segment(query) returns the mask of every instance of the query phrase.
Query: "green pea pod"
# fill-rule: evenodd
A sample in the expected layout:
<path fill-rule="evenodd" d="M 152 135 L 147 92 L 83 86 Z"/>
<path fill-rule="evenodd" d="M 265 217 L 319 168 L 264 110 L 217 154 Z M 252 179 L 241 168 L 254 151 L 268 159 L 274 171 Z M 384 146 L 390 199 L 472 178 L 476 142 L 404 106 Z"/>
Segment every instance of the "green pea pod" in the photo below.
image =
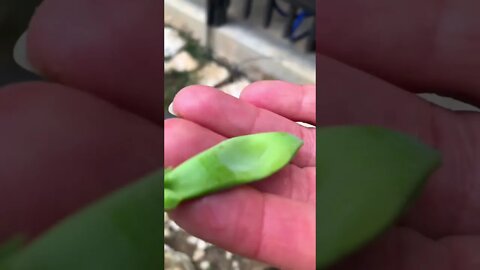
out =
<path fill-rule="evenodd" d="M 102 270 L 106 269 L 125 270 L 137 269 L 148 270 L 157 270 L 163 268 L 163 216 L 161 191 L 163 179 L 163 171 L 160 171 L 114 193 L 67 219 L 15 254 L 0 263 L 0 270 Z"/>
<path fill-rule="evenodd" d="M 416 195 L 428 177 L 439 164 L 440 158 L 437 152 L 413 138 L 396 132 L 376 127 L 366 127 L 346 126 L 340 127 L 318 128 L 317 133 L 317 225 L 316 235 L 317 241 L 317 269 L 324 269 L 366 244 L 392 225 Z"/>
<path fill-rule="evenodd" d="M 164 208 L 167 210 L 175 208 L 182 201 L 199 197 L 214 192 L 266 178 L 279 170 L 289 163 L 303 143 L 299 138 L 284 132 L 269 132 L 235 137 L 224 141 L 189 159 L 175 168 L 165 172 L 164 195 Z"/>

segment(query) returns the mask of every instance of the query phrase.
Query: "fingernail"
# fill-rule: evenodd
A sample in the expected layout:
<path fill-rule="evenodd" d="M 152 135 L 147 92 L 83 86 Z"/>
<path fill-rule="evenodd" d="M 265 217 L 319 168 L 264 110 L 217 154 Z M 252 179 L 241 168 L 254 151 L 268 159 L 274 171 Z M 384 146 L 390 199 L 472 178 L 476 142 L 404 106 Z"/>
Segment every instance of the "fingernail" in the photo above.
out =
<path fill-rule="evenodd" d="M 38 75 L 40 75 L 40 72 L 33 67 L 28 58 L 27 51 L 27 31 L 20 36 L 20 37 L 16 43 L 13 52 L 13 57 L 16 63 L 21 67 L 29 71 Z"/>
<path fill-rule="evenodd" d="M 174 111 L 173 106 L 173 102 L 169 105 L 168 110 L 168 112 L 173 115 L 176 116 L 177 116 L 175 112 Z"/>
<path fill-rule="evenodd" d="M 298 124 L 304 127 L 311 128 L 315 128 L 315 126 L 304 122 L 295 122 Z"/>

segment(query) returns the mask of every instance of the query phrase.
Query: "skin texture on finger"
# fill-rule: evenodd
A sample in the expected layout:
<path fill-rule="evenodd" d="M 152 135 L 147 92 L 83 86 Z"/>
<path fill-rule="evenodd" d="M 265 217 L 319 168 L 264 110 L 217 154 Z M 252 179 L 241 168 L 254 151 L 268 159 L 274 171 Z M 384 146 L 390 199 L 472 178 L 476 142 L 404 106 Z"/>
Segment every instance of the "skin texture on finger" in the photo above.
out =
<path fill-rule="evenodd" d="M 283 197 L 302 202 L 314 205 L 316 201 L 316 167 L 308 167 L 300 168 L 294 165 L 288 165 L 280 171 L 268 178 L 261 181 L 252 183 L 251 186 L 255 187 L 259 191 L 277 195 Z"/>
<path fill-rule="evenodd" d="M 241 94 L 240 99 L 244 100 L 256 106 L 276 113 L 294 121 L 306 122 L 315 125 L 316 121 L 316 115 L 315 111 L 316 107 L 316 89 L 314 85 L 306 85 L 304 86 L 281 81 L 260 81 L 251 84 L 244 89 Z"/>
<path fill-rule="evenodd" d="M 191 233 L 208 241 L 233 252 L 278 266 L 284 269 L 315 269 L 315 206 L 290 200 L 273 195 L 261 193 L 254 189 L 246 187 L 242 187 L 229 191 L 205 197 L 195 202 L 184 204 L 170 214 L 180 226 Z"/>
<path fill-rule="evenodd" d="M 161 73 L 163 69 L 163 48 L 162 25 L 163 3 L 157 0 L 108 0 L 104 1 L 86 0 L 45 0 L 37 9 L 29 26 L 27 39 L 28 57 L 33 66 L 43 74 L 47 79 L 87 91 L 120 106 L 158 123 L 163 120 L 163 79 Z"/>
<path fill-rule="evenodd" d="M 478 258 L 478 251 L 480 248 L 480 236 L 455 236 L 442 239 L 437 241 L 427 238 L 416 232 L 410 229 L 398 227 L 390 230 L 383 236 L 352 256 L 339 263 L 330 269 L 335 270 L 370 269 L 371 270 L 422 270 L 426 269 L 447 270 L 475 270 L 480 268 L 480 261 Z"/>
<path fill-rule="evenodd" d="M 0 89 L 0 150 L 0 206 L 0 242 L 16 233 L 25 233 L 29 237 L 35 236 L 62 218 L 90 202 L 161 167 L 163 146 L 161 141 L 162 129 L 149 121 L 117 108 L 111 104 L 82 92 L 55 84 L 39 83 L 13 85 Z"/>
<path fill-rule="evenodd" d="M 214 132 L 187 120 L 177 118 L 165 120 L 165 130 L 164 134 L 165 144 L 165 154 L 164 158 L 166 167 L 174 167 L 178 165 L 194 155 L 219 143 L 226 138 Z M 280 196 L 294 200 L 314 204 L 315 200 L 315 171 L 313 167 L 301 168 L 290 164 L 272 176 L 264 180 L 251 184 L 260 191 Z"/>
<path fill-rule="evenodd" d="M 166 167 L 177 166 L 189 158 L 217 144 L 226 139 L 226 138 L 212 131 L 202 127 L 192 122 L 183 119 L 175 118 L 164 120 L 164 125 L 165 129 L 164 134 L 164 161 Z"/>
<path fill-rule="evenodd" d="M 174 110 L 180 117 L 197 123 L 205 127 L 226 137 L 232 137 L 254 133 L 274 131 L 281 131 L 290 133 L 300 138 L 304 141 L 304 145 L 300 149 L 296 157 L 294 158 L 293 163 L 301 167 L 315 166 L 315 135 L 314 130 L 308 129 L 301 126 L 289 119 L 270 111 L 264 109 L 258 108 L 253 105 L 226 94 L 213 88 L 205 86 L 191 86 L 181 90 L 176 96 L 173 103 Z"/>
<path fill-rule="evenodd" d="M 405 88 L 418 91 L 431 91 L 459 98 L 476 105 L 480 105 L 480 57 L 479 53 L 480 19 L 476 11 L 480 8 L 480 2 L 468 0 L 440 0 L 417 1 L 413 0 L 401 1 L 364 0 L 344 1 L 319 1 L 317 18 L 319 27 L 317 27 L 318 48 L 319 52 L 381 77 Z"/>
<path fill-rule="evenodd" d="M 428 181 L 419 199 L 411 209 L 403 222 L 407 225 L 417 229 L 422 233 L 431 237 L 440 237 L 452 234 L 472 234 L 480 232 L 480 217 L 477 212 L 480 207 L 480 170 L 476 163 L 480 158 L 480 118 L 478 114 L 458 114 L 436 107 L 405 91 L 372 76 L 325 57 L 320 57 L 318 69 L 319 79 L 322 83 L 317 95 L 317 121 L 320 126 L 335 125 L 370 124 L 382 126 L 408 133 L 437 148 L 442 154 L 442 166 Z"/>

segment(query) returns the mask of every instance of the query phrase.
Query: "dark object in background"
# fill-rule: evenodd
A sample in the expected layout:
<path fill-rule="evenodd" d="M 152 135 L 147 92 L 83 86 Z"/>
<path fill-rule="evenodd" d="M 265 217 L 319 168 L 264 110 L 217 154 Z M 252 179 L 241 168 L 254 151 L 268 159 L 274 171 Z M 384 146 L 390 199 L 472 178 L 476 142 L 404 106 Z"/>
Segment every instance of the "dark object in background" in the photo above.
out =
<path fill-rule="evenodd" d="M 316 42 L 315 31 L 315 20 L 312 21 L 308 30 L 298 35 L 297 30 L 306 18 L 315 16 L 316 10 L 316 0 L 281 0 L 289 4 L 288 10 L 285 10 L 280 7 L 278 3 L 279 0 L 265 0 L 266 5 L 264 21 L 264 27 L 268 28 L 270 25 L 275 12 L 279 15 L 285 18 L 284 37 L 288 39 L 292 42 L 297 42 L 303 39 L 307 39 L 306 48 L 307 53 L 315 51 Z M 208 26 L 212 27 L 220 26 L 228 22 L 227 14 L 230 1 L 228 0 L 207 0 L 207 22 Z M 243 12 L 244 18 L 248 19 L 251 13 L 253 0 L 245 0 Z"/>
<path fill-rule="evenodd" d="M 230 4 L 230 0 L 208 0 L 207 5 L 207 22 L 208 26 L 220 26 L 226 23 L 227 21 L 227 11 Z"/>
<path fill-rule="evenodd" d="M 41 0 L 25 0 L 21 1 L 15 0 L 1 0 L 0 3 L 0 86 L 1 86 L 15 82 L 35 80 L 39 80 L 39 77 L 23 69 L 16 64 L 13 59 L 13 49 L 16 42 L 20 36 L 28 27 L 29 21 L 35 10 L 36 6 L 40 4 Z"/>

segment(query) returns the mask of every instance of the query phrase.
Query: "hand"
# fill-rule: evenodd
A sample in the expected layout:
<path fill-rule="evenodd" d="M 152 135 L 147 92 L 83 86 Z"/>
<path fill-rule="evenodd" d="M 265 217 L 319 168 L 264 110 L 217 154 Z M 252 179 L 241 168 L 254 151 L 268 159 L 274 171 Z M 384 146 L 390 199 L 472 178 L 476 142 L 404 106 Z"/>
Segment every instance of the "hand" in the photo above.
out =
<path fill-rule="evenodd" d="M 160 11 L 162 2 L 146 0 L 95 1 L 69 0 L 45 0 L 37 10 L 28 30 L 28 57 L 33 66 L 50 82 L 34 82 L 10 85 L 0 90 L 0 242 L 16 233 L 26 233 L 29 238 L 36 236 L 62 218 L 104 195 L 161 167 L 163 156 L 162 127 L 162 86 L 161 74 L 162 44 Z"/>
<path fill-rule="evenodd" d="M 400 270 L 423 269 L 480 269 L 478 258 L 480 254 L 480 166 L 480 114 L 471 112 L 452 112 L 426 102 L 412 93 L 424 91 L 459 97 L 472 104 L 480 106 L 480 59 L 478 55 L 480 44 L 474 37 L 480 35 L 477 16 L 472 11 L 480 7 L 476 1 L 423 1 L 393 1 L 386 5 L 381 1 L 359 1 L 321 2 L 322 8 L 319 17 L 319 42 L 321 55 L 317 56 L 319 89 L 317 99 L 318 125 L 359 124 L 375 124 L 409 133 L 418 137 L 441 151 L 444 164 L 430 179 L 419 199 L 397 226 L 369 246 L 338 265 L 335 269 L 396 269 Z"/>
<path fill-rule="evenodd" d="M 315 130 L 300 126 L 295 120 L 315 124 L 315 86 L 302 86 L 276 81 L 265 81 L 251 84 L 242 93 L 240 100 L 209 87 L 199 86 L 192 86 L 182 90 L 174 99 L 173 108 L 179 119 L 170 119 L 165 121 L 165 166 L 175 166 L 193 155 L 214 145 L 227 138 L 248 134 L 271 131 L 285 131 L 299 137 L 305 142 L 292 163 L 271 177 L 251 185 L 208 196 L 182 204 L 170 214 L 178 224 L 190 233 L 233 252 L 286 269 L 315 269 Z"/>

